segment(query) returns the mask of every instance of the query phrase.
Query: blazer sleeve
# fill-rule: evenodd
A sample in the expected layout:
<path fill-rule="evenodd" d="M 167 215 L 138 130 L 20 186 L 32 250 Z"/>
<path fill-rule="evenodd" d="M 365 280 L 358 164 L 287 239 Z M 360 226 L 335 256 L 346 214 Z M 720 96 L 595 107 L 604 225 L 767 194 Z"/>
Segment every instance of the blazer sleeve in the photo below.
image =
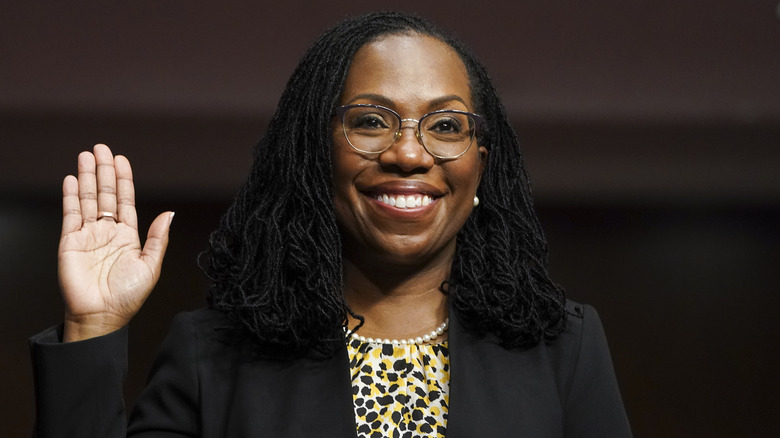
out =
<path fill-rule="evenodd" d="M 159 352 L 147 386 L 136 403 L 129 428 L 123 398 L 123 388 L 127 370 L 127 327 L 102 337 L 71 343 L 61 343 L 61 328 L 52 328 L 30 339 L 33 364 L 37 413 L 34 436 L 38 438 L 68 438 L 79 437 L 102 438 L 153 438 L 195 437 L 200 435 L 198 416 L 198 391 L 196 367 L 196 340 L 190 333 L 194 331 L 184 315 L 176 318 Z"/>
<path fill-rule="evenodd" d="M 578 353 L 575 360 L 565 403 L 565 437 L 570 438 L 598 438 L 609 437 L 614 438 L 631 437 L 632 434 L 620 393 L 605 335 L 599 316 L 591 306 L 581 306 L 581 336 Z"/>
<path fill-rule="evenodd" d="M 123 387 L 127 369 L 127 328 L 97 338 L 71 343 L 62 343 L 62 327 L 53 327 L 31 338 L 30 345 L 32 358 L 37 412 L 33 436 L 41 438 L 104 437 L 124 437 L 126 433 L 126 420 L 123 396 Z"/>

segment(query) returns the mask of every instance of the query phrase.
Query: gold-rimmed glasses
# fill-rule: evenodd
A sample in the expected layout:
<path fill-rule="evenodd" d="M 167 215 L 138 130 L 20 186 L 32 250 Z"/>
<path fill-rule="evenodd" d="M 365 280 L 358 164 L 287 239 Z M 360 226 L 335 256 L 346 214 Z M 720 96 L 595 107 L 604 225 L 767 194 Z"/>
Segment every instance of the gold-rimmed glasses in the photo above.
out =
<path fill-rule="evenodd" d="M 401 135 L 402 129 L 408 128 L 413 129 L 418 140 L 428 153 L 437 158 L 444 159 L 455 159 L 466 153 L 470 147 L 484 122 L 482 117 L 473 113 L 456 110 L 439 110 L 424 115 L 419 119 L 402 119 L 400 115 L 391 109 L 379 105 L 365 104 L 353 104 L 337 107 L 334 111 L 341 123 L 345 137 L 353 149 L 366 154 L 379 154 L 390 148 Z M 403 126 L 409 122 L 415 123 L 411 126 Z"/>

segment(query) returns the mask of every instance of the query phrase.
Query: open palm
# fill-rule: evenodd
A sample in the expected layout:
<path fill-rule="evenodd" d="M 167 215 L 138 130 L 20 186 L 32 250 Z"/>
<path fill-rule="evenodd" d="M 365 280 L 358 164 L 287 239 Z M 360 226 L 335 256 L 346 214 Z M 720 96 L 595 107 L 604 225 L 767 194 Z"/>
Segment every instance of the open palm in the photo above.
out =
<path fill-rule="evenodd" d="M 125 326 L 138 311 L 158 280 L 167 243 L 172 212 L 161 213 L 151 224 L 145 245 L 141 246 L 138 228 L 131 166 L 124 156 L 113 156 L 107 145 L 95 145 L 93 153 L 83 152 L 78 157 L 78 178 L 69 175 L 63 182 L 63 223 L 59 249 L 59 278 L 65 305 L 65 323 L 64 340 L 71 341 L 102 335 Z"/>

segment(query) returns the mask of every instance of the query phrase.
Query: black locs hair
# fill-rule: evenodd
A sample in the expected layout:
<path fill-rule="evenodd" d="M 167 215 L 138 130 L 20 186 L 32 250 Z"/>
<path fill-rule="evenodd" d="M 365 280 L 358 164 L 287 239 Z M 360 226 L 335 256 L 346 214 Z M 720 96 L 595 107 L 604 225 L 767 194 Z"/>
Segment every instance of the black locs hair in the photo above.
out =
<path fill-rule="evenodd" d="M 211 237 L 204 270 L 211 280 L 208 305 L 225 313 L 257 342 L 301 353 L 311 349 L 332 351 L 336 335 L 351 311 L 343 298 L 341 242 L 332 202 L 331 136 L 330 125 L 332 110 L 336 106 L 353 56 L 359 48 L 385 34 L 416 33 L 433 36 L 451 45 L 466 65 L 477 110 L 488 121 L 479 142 L 489 149 L 488 162 L 478 191 L 481 202 L 460 232 L 448 293 L 461 320 L 474 331 L 496 334 L 507 347 L 532 345 L 558 334 L 565 327 L 564 292 L 548 277 L 546 242 L 532 205 L 530 187 L 516 138 L 494 88 L 481 63 L 460 44 L 423 19 L 403 14 L 383 12 L 350 19 L 326 31 L 309 49 L 290 78 L 265 135 L 255 148 L 252 171 Z"/>

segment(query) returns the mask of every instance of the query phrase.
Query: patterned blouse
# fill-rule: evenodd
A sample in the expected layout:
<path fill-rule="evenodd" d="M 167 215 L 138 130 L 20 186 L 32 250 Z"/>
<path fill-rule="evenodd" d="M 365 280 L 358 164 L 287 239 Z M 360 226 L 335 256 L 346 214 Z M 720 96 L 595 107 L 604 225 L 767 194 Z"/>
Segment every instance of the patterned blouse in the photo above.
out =
<path fill-rule="evenodd" d="M 450 376 L 448 346 L 447 341 L 434 344 L 412 345 L 398 345 L 366 342 L 351 338 L 348 342 L 354 405 L 359 438 L 391 438 L 445 437 L 449 398 L 449 380 Z"/>

